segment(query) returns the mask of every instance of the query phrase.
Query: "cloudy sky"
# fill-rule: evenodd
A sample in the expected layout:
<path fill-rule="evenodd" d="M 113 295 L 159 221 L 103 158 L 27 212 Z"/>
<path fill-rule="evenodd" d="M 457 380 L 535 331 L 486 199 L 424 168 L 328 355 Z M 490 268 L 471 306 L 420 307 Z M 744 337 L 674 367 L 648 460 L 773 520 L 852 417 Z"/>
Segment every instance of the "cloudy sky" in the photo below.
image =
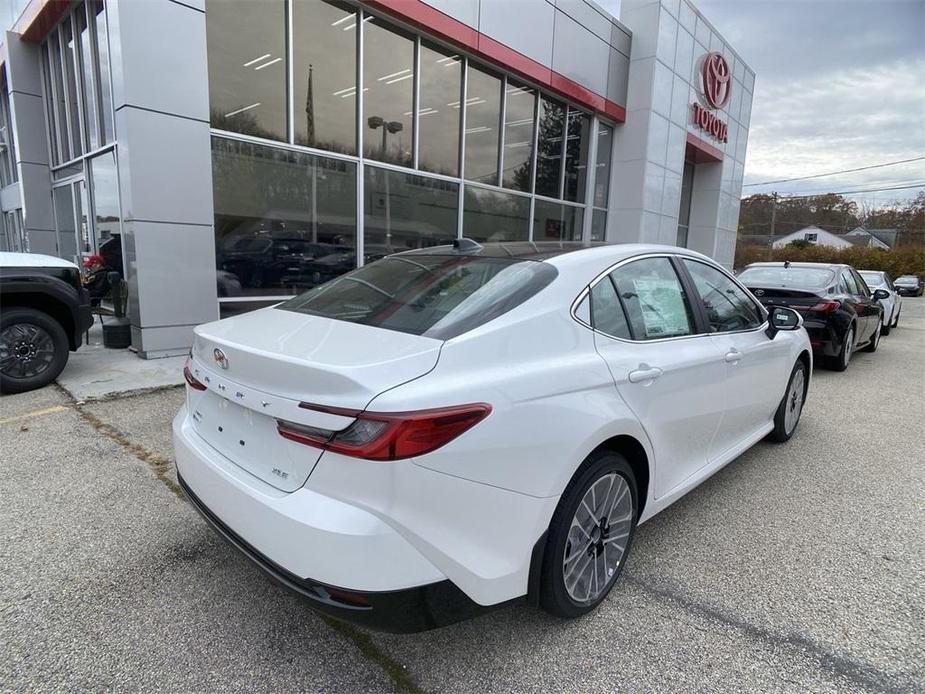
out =
<path fill-rule="evenodd" d="M 695 4 L 758 73 L 746 165 L 746 184 L 802 176 L 925 156 L 925 0 L 693 0 Z M 866 189 L 925 181 L 925 160 L 903 165 L 785 184 L 746 187 L 742 193 L 779 191 L 801 193 Z M 881 202 L 915 194 L 914 190 L 884 192 L 859 196 L 859 200 Z M 603 3 L 611 12 L 617 9 L 619 0 L 607 0 Z"/>

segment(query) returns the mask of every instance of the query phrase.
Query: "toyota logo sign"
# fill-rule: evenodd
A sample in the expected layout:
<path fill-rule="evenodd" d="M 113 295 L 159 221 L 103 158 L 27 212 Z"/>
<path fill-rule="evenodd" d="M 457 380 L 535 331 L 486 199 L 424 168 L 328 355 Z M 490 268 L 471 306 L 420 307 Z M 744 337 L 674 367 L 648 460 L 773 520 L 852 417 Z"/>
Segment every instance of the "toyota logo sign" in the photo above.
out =
<path fill-rule="evenodd" d="M 705 56 L 702 69 L 702 86 L 705 99 L 713 109 L 722 109 L 728 102 L 731 94 L 730 71 L 728 64 L 724 57 L 719 52 L 711 52 Z"/>

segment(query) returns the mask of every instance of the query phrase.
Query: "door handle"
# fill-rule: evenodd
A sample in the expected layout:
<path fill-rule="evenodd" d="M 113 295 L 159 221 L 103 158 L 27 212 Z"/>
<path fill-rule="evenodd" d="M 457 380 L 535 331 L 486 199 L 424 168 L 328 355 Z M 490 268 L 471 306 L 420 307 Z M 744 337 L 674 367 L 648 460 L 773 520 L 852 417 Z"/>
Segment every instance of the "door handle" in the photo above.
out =
<path fill-rule="evenodd" d="M 656 367 L 650 368 L 643 368 L 631 371 L 628 375 L 628 378 L 631 383 L 638 383 L 647 381 L 651 381 L 662 375 L 662 370 Z"/>
<path fill-rule="evenodd" d="M 739 361 L 742 357 L 742 353 L 735 349 L 733 349 L 726 353 L 724 357 L 724 361 L 728 363 L 735 363 Z"/>

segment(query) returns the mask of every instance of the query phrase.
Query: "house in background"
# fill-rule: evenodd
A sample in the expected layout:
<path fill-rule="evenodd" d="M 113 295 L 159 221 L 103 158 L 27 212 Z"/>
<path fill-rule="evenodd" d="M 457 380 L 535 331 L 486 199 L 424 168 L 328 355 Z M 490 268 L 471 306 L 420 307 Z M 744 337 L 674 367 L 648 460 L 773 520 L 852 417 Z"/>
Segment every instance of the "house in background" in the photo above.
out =
<path fill-rule="evenodd" d="M 898 240 L 899 230 L 895 229 L 865 229 L 861 227 L 857 227 L 845 235 L 846 238 L 850 238 L 855 245 L 859 245 L 886 250 L 893 248 Z M 858 239 L 857 243 L 854 239 Z"/>
<path fill-rule="evenodd" d="M 783 236 L 777 237 L 773 244 L 773 249 L 780 249 L 796 241 L 806 241 L 815 245 L 825 246 L 835 248 L 839 250 L 852 247 L 854 243 L 843 235 L 838 235 L 827 231 L 817 226 L 809 226 Z"/>

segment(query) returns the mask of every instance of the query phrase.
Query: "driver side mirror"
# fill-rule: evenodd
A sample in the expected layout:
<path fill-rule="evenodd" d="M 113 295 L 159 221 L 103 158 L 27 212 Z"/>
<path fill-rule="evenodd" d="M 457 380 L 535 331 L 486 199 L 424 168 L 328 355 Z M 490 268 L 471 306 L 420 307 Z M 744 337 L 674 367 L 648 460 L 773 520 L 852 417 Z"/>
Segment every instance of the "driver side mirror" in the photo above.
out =
<path fill-rule="evenodd" d="M 886 290 L 882 289 L 877 289 L 872 293 L 872 298 L 876 300 L 884 300 L 890 298 L 890 292 Z"/>
<path fill-rule="evenodd" d="M 774 339 L 777 333 L 781 331 L 791 331 L 798 330 L 803 327 L 803 318 L 798 312 L 792 309 L 783 307 L 774 307 L 771 311 L 768 319 L 769 323 L 766 333 L 770 339 Z"/>

